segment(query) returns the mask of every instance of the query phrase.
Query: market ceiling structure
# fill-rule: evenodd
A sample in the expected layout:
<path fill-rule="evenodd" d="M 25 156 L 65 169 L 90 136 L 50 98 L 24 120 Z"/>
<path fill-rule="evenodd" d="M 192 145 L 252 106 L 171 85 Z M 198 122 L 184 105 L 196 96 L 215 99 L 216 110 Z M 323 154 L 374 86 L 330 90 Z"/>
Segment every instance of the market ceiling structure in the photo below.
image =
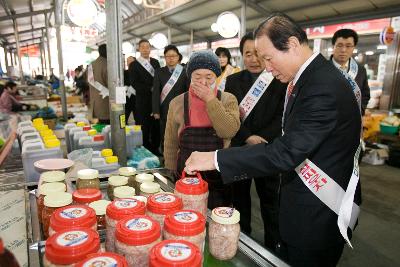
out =
<path fill-rule="evenodd" d="M 210 41 L 222 38 L 212 31 L 210 27 L 222 11 L 231 11 L 240 17 L 241 7 L 246 3 L 246 30 L 253 30 L 259 22 L 269 14 L 277 11 L 284 12 L 304 26 L 314 26 L 376 18 L 400 16 L 400 0 L 394 0 L 259 0 L 147 0 L 150 4 L 163 7 L 159 9 L 151 9 L 145 8 L 141 5 L 135 5 L 132 0 L 122 0 L 123 34 L 123 40 L 132 42 L 140 38 L 149 38 L 153 32 L 162 32 L 167 35 L 169 29 L 173 44 L 188 44 L 193 30 L 193 42 Z M 15 48 L 15 40 L 13 20 L 17 23 L 21 46 L 39 42 L 46 27 L 45 22 L 45 16 L 49 16 L 50 26 L 54 25 L 53 0 L 0 0 L 0 43 L 9 48 Z M 101 34 L 94 40 L 90 40 L 92 45 L 105 42 L 104 26 L 95 25 Z M 97 0 L 103 4 L 104 0 Z"/>

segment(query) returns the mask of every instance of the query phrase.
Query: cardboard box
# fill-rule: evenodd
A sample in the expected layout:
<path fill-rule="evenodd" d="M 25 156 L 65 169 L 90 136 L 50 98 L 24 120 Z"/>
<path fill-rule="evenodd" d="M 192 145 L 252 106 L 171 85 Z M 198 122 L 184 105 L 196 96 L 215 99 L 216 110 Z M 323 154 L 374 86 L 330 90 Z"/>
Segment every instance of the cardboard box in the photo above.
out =
<path fill-rule="evenodd" d="M 364 157 L 363 155 L 362 162 L 364 162 L 373 165 L 383 165 L 388 158 L 389 157 L 388 152 L 388 150 L 384 148 L 374 149 L 370 149 L 368 148 L 365 152 Z"/>

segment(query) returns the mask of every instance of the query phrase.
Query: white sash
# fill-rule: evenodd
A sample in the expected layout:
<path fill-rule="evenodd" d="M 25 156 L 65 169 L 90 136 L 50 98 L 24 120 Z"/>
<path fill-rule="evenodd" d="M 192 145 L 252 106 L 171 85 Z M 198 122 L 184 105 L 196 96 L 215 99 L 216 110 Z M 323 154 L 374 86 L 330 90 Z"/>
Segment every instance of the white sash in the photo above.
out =
<path fill-rule="evenodd" d="M 360 111 L 361 109 L 361 91 L 358 85 L 355 81 L 355 77 L 357 76 L 358 72 L 358 65 L 354 59 L 352 58 L 350 58 L 350 65 L 348 73 L 340 68 L 338 68 L 339 70 L 350 84 L 352 88 L 355 95 L 357 101 L 359 105 Z"/>
<path fill-rule="evenodd" d="M 171 76 L 167 82 L 164 86 L 161 92 L 160 97 L 160 103 L 162 104 L 165 99 L 172 89 L 174 85 L 175 85 L 181 74 L 183 69 L 183 66 L 179 64 L 177 64 Z"/>
<path fill-rule="evenodd" d="M 87 71 L 88 75 L 88 83 L 92 86 L 97 90 L 98 90 L 100 95 L 101 95 L 103 99 L 108 96 L 109 96 L 109 92 L 108 88 L 107 88 L 100 83 L 94 80 L 94 77 L 92 64 L 91 63 L 88 67 Z"/>
<path fill-rule="evenodd" d="M 230 65 L 228 64 L 226 67 L 226 69 L 223 75 L 223 77 L 221 77 L 220 84 L 218 86 L 218 90 L 223 91 L 225 90 L 226 80 L 227 76 L 228 76 L 233 73 L 234 68 Z"/>
<path fill-rule="evenodd" d="M 147 60 L 142 57 L 139 57 L 137 60 L 147 71 L 148 72 L 154 77 L 154 75 L 155 71 L 153 67 L 150 63 L 150 60 Z"/>
<path fill-rule="evenodd" d="M 130 98 L 132 94 L 133 95 L 136 95 L 136 90 L 131 86 L 126 86 L 126 96 Z"/>
<path fill-rule="evenodd" d="M 240 117 L 242 121 L 243 122 L 244 122 L 264 93 L 272 81 L 274 77 L 265 71 L 263 71 L 259 76 L 245 96 L 242 100 L 239 105 Z"/>

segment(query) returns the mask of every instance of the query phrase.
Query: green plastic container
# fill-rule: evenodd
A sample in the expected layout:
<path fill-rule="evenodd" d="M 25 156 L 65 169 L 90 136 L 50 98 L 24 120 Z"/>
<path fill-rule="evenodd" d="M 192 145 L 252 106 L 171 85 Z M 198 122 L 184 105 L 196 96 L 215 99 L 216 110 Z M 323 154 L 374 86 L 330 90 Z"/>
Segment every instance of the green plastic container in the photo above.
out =
<path fill-rule="evenodd" d="M 396 135 L 397 134 L 399 130 L 399 126 L 391 126 L 380 124 L 380 132 L 384 134 L 392 135 Z"/>
<path fill-rule="evenodd" d="M 95 124 L 91 126 L 93 127 L 91 128 L 93 128 L 99 133 L 101 133 L 103 129 L 106 125 L 107 124 Z"/>

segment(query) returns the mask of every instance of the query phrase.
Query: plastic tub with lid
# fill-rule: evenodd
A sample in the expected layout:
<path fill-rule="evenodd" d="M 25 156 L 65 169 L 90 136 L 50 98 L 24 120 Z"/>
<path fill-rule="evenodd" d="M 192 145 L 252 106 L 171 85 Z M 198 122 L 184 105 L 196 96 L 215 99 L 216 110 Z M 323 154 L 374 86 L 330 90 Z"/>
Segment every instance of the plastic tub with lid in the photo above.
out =
<path fill-rule="evenodd" d="M 111 201 L 105 200 L 98 200 L 90 203 L 89 206 L 90 207 L 95 210 L 96 215 L 97 219 L 97 230 L 102 230 L 106 229 L 106 218 L 105 220 L 106 210 L 107 206 L 111 203 Z"/>
<path fill-rule="evenodd" d="M 44 199 L 46 195 L 59 192 L 64 192 L 66 191 L 66 187 L 65 183 L 55 182 L 53 183 L 47 183 L 40 185 L 38 189 L 38 193 L 39 197 L 37 199 L 37 209 L 38 209 L 37 213 L 39 222 L 42 223 L 42 214 L 44 207 Z"/>
<path fill-rule="evenodd" d="M 88 255 L 100 252 L 100 239 L 97 232 L 88 228 L 72 228 L 72 229 L 61 231 L 51 236 L 46 242 L 46 247 L 43 262 L 45 267 L 72 267 L 79 262 L 85 259 Z"/>
<path fill-rule="evenodd" d="M 205 243 L 206 233 L 206 220 L 204 216 L 200 213 L 196 211 L 190 210 L 180 210 L 169 214 L 165 217 L 164 224 L 164 229 L 163 233 L 164 239 L 168 239 L 185 240 L 194 244 L 203 252 Z"/>
<path fill-rule="evenodd" d="M 114 199 L 114 190 L 119 187 L 126 186 L 128 183 L 128 178 L 124 176 L 119 176 L 113 175 L 115 176 L 110 176 L 108 179 L 107 194 L 109 199 L 112 200 Z M 125 198 L 123 197 L 118 197 L 121 198 Z"/>
<path fill-rule="evenodd" d="M 165 240 L 155 245 L 151 250 L 149 260 L 149 267 L 201 267 L 202 263 L 202 254 L 196 246 L 191 243 L 184 240 Z"/>
<path fill-rule="evenodd" d="M 129 266 L 142 267 L 147 267 L 148 265 L 150 249 L 156 244 L 161 241 L 161 231 L 159 223 L 154 220 L 150 217 L 145 215 L 137 215 L 119 221 L 116 227 L 115 236 L 115 248 L 117 253 L 125 257 Z"/>
<path fill-rule="evenodd" d="M 76 265 L 75 267 L 128 267 L 128 265 L 126 259 L 122 256 L 114 253 L 108 252 L 101 252 L 87 256 L 85 260 L 83 260 Z"/>
<path fill-rule="evenodd" d="M 128 178 L 128 185 L 134 188 L 136 192 L 135 183 L 136 183 L 135 178 L 136 173 L 136 169 L 132 167 L 122 167 L 118 169 L 118 171 L 119 175 L 124 176 Z"/>
<path fill-rule="evenodd" d="M 120 186 L 115 188 L 113 194 L 115 199 L 117 198 L 121 199 L 122 198 L 133 198 L 135 195 L 135 189 L 131 187 L 127 186 Z"/>
<path fill-rule="evenodd" d="M 196 177 L 186 177 L 185 173 L 183 173 L 182 178 L 177 181 L 175 185 L 174 193 L 182 199 L 183 203 L 183 208 L 185 209 L 194 210 L 199 212 L 205 217 L 207 217 L 207 208 L 209 191 L 208 190 L 208 183 L 202 179 L 199 172 Z"/>
<path fill-rule="evenodd" d="M 77 176 L 76 187 L 78 189 L 92 188 L 97 189 L 99 190 L 100 188 L 99 171 L 95 169 L 82 169 L 77 172 Z"/>
<path fill-rule="evenodd" d="M 60 146 L 60 141 L 57 139 L 53 140 L 48 140 L 44 143 L 32 143 L 24 144 L 21 154 L 22 156 L 22 160 L 25 178 L 27 182 L 38 182 L 39 176 L 40 178 L 40 173 L 35 169 L 34 164 L 37 161 L 44 159 L 59 158 L 63 158 L 63 152 Z"/>
<path fill-rule="evenodd" d="M 50 219 L 49 236 L 51 236 L 57 232 L 64 230 L 70 229 L 72 227 L 82 227 L 89 228 L 97 232 L 97 220 L 95 211 L 91 208 L 87 206 L 83 205 L 72 205 L 66 207 L 60 208 L 54 211 Z"/>
<path fill-rule="evenodd" d="M 140 184 L 140 195 L 147 197 L 147 198 L 155 194 L 159 193 L 161 189 L 160 184 L 159 184 L 155 182 L 144 182 Z"/>
<path fill-rule="evenodd" d="M 182 201 L 179 197 L 171 193 L 159 193 L 149 197 L 147 201 L 147 214 L 160 223 L 161 228 L 163 228 L 164 220 L 165 217 L 168 213 L 181 210 L 183 206 Z"/>
<path fill-rule="evenodd" d="M 58 209 L 58 208 L 65 207 L 71 205 L 72 201 L 72 196 L 70 193 L 64 192 L 58 192 L 54 193 L 48 194 L 44 197 L 44 207 L 42 213 L 42 228 L 44 233 L 44 237 L 47 238 L 49 233 L 50 219 L 54 211 Z"/>
<path fill-rule="evenodd" d="M 75 204 L 88 205 L 92 202 L 103 199 L 102 198 L 102 194 L 100 190 L 95 188 L 82 188 L 84 189 L 79 189 L 73 192 L 73 200 Z"/>
<path fill-rule="evenodd" d="M 117 199 L 107 206 L 106 213 L 106 250 L 109 251 L 114 252 L 115 248 L 115 228 L 118 221 L 133 215 L 144 215 L 146 207 L 144 203 L 140 201 L 133 199 L 128 198 L 126 199 Z"/>
<path fill-rule="evenodd" d="M 139 175 L 138 173 L 133 181 L 134 187 L 137 193 L 141 192 L 140 191 L 140 185 L 144 182 L 153 182 L 154 180 L 154 175 L 150 173 L 140 173 Z"/>

